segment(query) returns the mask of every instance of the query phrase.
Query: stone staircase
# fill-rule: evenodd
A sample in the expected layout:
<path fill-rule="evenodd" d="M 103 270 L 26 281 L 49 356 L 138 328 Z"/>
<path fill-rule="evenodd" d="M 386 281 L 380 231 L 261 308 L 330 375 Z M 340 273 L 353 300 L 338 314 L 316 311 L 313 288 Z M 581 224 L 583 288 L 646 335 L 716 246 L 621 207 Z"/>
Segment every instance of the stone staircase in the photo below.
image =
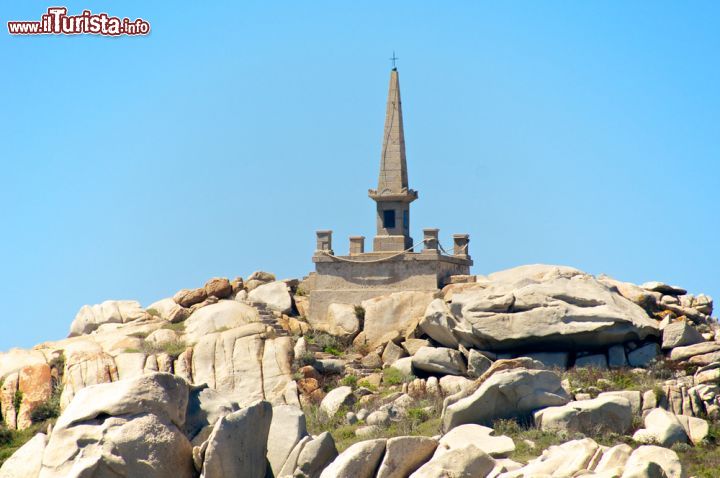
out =
<path fill-rule="evenodd" d="M 279 322 L 279 318 L 274 311 L 270 310 L 264 302 L 245 300 L 244 303 L 255 308 L 258 312 L 260 322 L 274 329 L 276 336 L 289 336 L 289 332 L 281 326 Z"/>

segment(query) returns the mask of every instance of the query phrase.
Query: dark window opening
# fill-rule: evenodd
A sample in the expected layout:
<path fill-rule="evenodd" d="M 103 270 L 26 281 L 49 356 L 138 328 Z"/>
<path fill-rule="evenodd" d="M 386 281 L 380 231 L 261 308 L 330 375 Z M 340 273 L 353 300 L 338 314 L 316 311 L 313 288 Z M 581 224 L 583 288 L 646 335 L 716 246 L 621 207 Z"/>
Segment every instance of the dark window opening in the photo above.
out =
<path fill-rule="evenodd" d="M 405 230 L 408 230 L 409 228 L 409 211 L 405 210 L 404 212 L 403 210 L 403 226 Z"/>
<path fill-rule="evenodd" d="M 395 219 L 395 211 L 393 210 L 387 210 L 383 211 L 383 227 L 387 229 L 390 229 L 395 228 L 396 224 Z"/>

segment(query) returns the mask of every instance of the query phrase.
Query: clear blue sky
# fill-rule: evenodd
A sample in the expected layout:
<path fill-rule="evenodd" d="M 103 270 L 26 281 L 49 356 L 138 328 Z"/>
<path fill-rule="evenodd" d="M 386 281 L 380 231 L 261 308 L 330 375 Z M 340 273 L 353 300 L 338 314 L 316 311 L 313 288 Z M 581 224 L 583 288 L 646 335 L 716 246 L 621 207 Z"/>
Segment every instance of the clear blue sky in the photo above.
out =
<path fill-rule="evenodd" d="M 615 1 L 563 2 L 87 2 L 62 2 L 74 14 L 84 9 L 151 21 L 150 37 L 9 37 L 5 21 L 38 19 L 51 2 L 2 2 L 0 138 L 2 229 L 0 241 L 2 317 L 1 350 L 64 337 L 79 307 L 109 299 L 139 299 L 145 306 L 184 287 L 198 287 L 210 276 L 245 276 L 260 268 L 286 278 L 311 272 L 315 229 L 333 228 L 336 252 L 346 252 L 348 235 L 374 236 L 374 206 L 366 191 L 376 183 L 391 52 L 399 56 L 410 182 L 421 198 L 414 203 L 411 228 L 417 239 L 423 227 L 438 227 L 445 245 L 453 232 L 470 232 L 475 274 L 531 263 L 564 264 L 634 282 L 660 279 L 720 298 L 719 206 L 720 140 L 720 5 L 716 2 Z"/>

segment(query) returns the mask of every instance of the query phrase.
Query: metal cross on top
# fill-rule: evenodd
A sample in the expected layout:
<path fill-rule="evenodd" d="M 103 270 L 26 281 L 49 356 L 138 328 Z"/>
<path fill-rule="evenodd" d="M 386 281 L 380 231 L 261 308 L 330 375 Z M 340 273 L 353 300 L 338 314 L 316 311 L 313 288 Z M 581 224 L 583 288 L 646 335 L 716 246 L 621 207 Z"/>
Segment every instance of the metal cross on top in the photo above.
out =
<path fill-rule="evenodd" d="M 396 56 L 394 51 L 393 50 L 393 54 L 391 58 L 390 59 L 392 62 L 393 69 L 397 68 L 396 67 L 396 60 L 400 59 L 397 57 Z"/>

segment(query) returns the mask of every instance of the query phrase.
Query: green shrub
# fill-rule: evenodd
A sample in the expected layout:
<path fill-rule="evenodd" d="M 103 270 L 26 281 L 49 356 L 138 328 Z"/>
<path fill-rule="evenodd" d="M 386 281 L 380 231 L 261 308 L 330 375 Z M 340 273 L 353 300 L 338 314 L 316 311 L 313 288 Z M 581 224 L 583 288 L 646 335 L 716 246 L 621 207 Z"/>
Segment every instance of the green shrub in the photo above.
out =
<path fill-rule="evenodd" d="M 160 317 L 161 314 L 160 313 L 157 309 L 153 308 L 149 308 L 145 311 L 152 317 Z"/>
<path fill-rule="evenodd" d="M 358 386 L 366 388 L 372 391 L 372 392 L 376 392 L 378 391 L 378 387 L 366 380 L 361 380 L 358 382 Z"/>
<path fill-rule="evenodd" d="M 411 381 L 417 378 L 412 375 L 404 375 L 401 371 L 396 368 L 392 367 L 387 368 L 383 369 L 383 383 L 390 385 L 397 385 Z"/>
<path fill-rule="evenodd" d="M 340 382 L 341 385 L 348 386 L 352 387 L 354 389 L 356 388 L 358 384 L 358 380 L 357 376 L 350 374 L 344 377 Z"/>
<path fill-rule="evenodd" d="M 311 351 L 306 351 L 299 357 L 295 358 L 296 365 L 298 368 L 310 365 L 311 367 L 315 362 L 315 356 Z"/>
<path fill-rule="evenodd" d="M 19 390 L 16 390 L 13 399 L 13 406 L 17 415 L 19 412 L 23 398 L 23 392 Z"/>
<path fill-rule="evenodd" d="M 39 423 L 50 419 L 59 417 L 60 413 L 60 400 L 61 390 L 57 389 L 53 394 L 49 400 L 37 406 L 32 411 L 30 416 L 32 423 Z"/>
<path fill-rule="evenodd" d="M 13 439 L 13 435 L 12 431 L 8 429 L 4 426 L 0 425 L 0 447 L 8 444 L 11 443 L 12 439 Z"/>
<path fill-rule="evenodd" d="M 315 330 L 312 330 L 305 334 L 305 338 L 309 344 L 314 344 L 324 352 L 337 356 L 341 356 L 345 350 L 345 346 L 338 338 L 327 333 Z"/>
<path fill-rule="evenodd" d="M 166 329 L 172 330 L 179 333 L 183 333 L 185 330 L 186 326 L 185 322 L 172 323 L 168 322 L 161 328 Z"/>

